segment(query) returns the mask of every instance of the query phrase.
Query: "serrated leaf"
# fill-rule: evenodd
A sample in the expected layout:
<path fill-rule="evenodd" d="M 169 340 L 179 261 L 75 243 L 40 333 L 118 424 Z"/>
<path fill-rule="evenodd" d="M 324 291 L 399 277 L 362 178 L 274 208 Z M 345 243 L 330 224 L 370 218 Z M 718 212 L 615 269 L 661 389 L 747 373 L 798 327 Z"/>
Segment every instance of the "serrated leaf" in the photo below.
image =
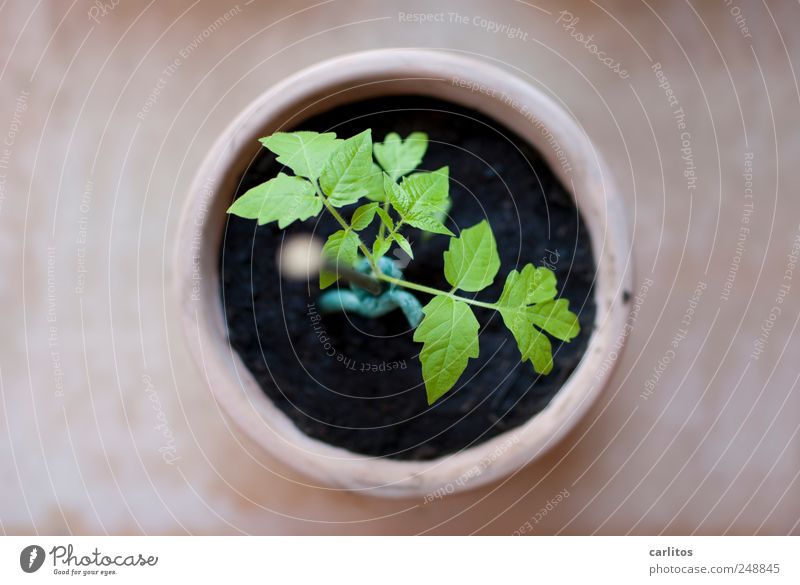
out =
<path fill-rule="evenodd" d="M 442 207 L 449 198 L 449 167 L 443 167 L 437 171 L 428 173 L 415 173 L 404 178 L 400 184 L 385 182 L 386 194 L 395 210 L 405 223 L 426 231 L 453 236 L 452 232 L 446 228 L 440 219 Z"/>
<path fill-rule="evenodd" d="M 409 257 L 413 259 L 414 257 L 411 245 L 408 241 L 402 234 L 398 233 L 391 233 L 392 238 Z"/>
<path fill-rule="evenodd" d="M 507 276 L 503 291 L 496 305 L 506 326 L 512 333 L 519 347 L 523 362 L 530 360 L 538 374 L 548 374 L 553 366 L 551 342 L 537 327 L 564 341 L 568 341 L 578 334 L 579 328 L 577 317 L 568 310 L 568 303 L 565 299 L 551 300 L 555 293 L 555 275 L 547 268 L 536 268 L 531 264 L 527 264 L 520 273 L 514 269 Z M 538 299 L 545 300 L 536 304 Z"/>
<path fill-rule="evenodd" d="M 441 221 L 432 216 L 422 215 L 404 218 L 405 222 L 412 226 L 424 231 L 438 234 L 452 236 L 453 234 Z"/>
<path fill-rule="evenodd" d="M 367 181 L 367 192 L 366 197 L 373 201 L 383 202 L 385 198 L 384 178 L 385 174 L 378 165 L 373 162 Z"/>
<path fill-rule="evenodd" d="M 248 219 L 257 219 L 259 226 L 274 221 L 278 221 L 278 226 L 282 229 L 297 220 L 303 221 L 320 213 L 323 203 L 310 182 L 302 178 L 279 173 L 276 177 L 249 190 L 239 198 L 228 208 L 227 212 Z"/>
<path fill-rule="evenodd" d="M 447 198 L 449 191 L 449 167 L 445 166 L 435 171 L 429 172 L 421 172 L 415 173 L 404 178 L 400 183 L 411 198 L 410 212 L 417 205 L 429 205 L 434 206 L 442 204 Z"/>
<path fill-rule="evenodd" d="M 344 141 L 333 153 L 322 169 L 319 180 L 323 191 L 328 197 L 330 203 L 336 207 L 340 207 L 354 203 L 369 192 L 368 178 L 373 164 L 371 154 L 372 150 L 371 131 L 369 129 Z"/>
<path fill-rule="evenodd" d="M 335 133 L 321 133 L 306 131 L 298 131 L 289 133 L 279 132 L 267 137 L 259 139 L 261 143 L 272 152 L 278 155 L 277 160 L 282 164 L 292 169 L 296 175 L 306 177 L 313 181 L 318 178 L 324 165 L 331 155 L 344 142 L 337 138 Z"/>
<path fill-rule="evenodd" d="M 337 267 L 340 265 L 353 266 L 358 262 L 358 252 L 359 238 L 357 234 L 350 230 L 340 230 L 329 236 L 323 247 L 323 256 L 327 264 Z M 332 270 L 320 270 L 320 288 L 324 289 L 334 283 L 338 280 L 338 274 Z"/>
<path fill-rule="evenodd" d="M 428 135 L 421 132 L 414 132 L 404 140 L 396 133 L 389 133 L 382 143 L 374 143 L 373 148 L 375 157 L 391 179 L 395 181 L 400 177 L 409 173 L 419 166 L 428 146 Z"/>
<path fill-rule="evenodd" d="M 372 203 L 366 204 L 359 207 L 355 210 L 351 218 L 350 224 L 352 229 L 358 231 L 365 229 L 374 219 L 376 212 L 379 205 L 376 201 Z"/>
<path fill-rule="evenodd" d="M 471 292 L 476 292 L 484 289 L 492 283 L 500 267 L 500 260 L 497 250 L 496 242 L 488 222 L 484 220 L 479 223 L 462 231 L 459 237 L 451 237 L 449 249 L 444 252 L 444 268 L 445 276 L 449 284 L 455 288 Z"/>
<path fill-rule="evenodd" d="M 384 189 L 385 195 L 394 209 L 408 209 L 411 203 L 411 196 L 388 176 L 385 172 L 383 175 Z"/>
<path fill-rule="evenodd" d="M 577 316 L 568 309 L 568 300 L 563 299 L 552 300 L 537 304 L 531 307 L 531 315 L 534 324 L 558 339 L 565 341 L 569 341 L 579 333 L 580 328 Z"/>
<path fill-rule="evenodd" d="M 478 332 L 479 324 L 469 306 L 464 302 L 455 300 L 450 297 L 440 295 L 435 297 L 423 308 L 424 318 L 414 333 L 414 341 L 424 343 L 420 355 L 429 406 L 453 387 L 465 369 L 470 358 L 477 358 L 479 354 Z"/>

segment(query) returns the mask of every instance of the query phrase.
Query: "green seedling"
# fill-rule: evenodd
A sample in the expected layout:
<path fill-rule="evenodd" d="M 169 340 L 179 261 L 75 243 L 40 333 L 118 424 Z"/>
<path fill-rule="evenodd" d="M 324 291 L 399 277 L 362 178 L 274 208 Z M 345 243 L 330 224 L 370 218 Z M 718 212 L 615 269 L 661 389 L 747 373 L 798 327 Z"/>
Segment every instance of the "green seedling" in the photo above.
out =
<path fill-rule="evenodd" d="M 523 362 L 530 361 L 536 373 L 547 374 L 554 368 L 550 337 L 569 343 L 580 331 L 577 316 L 569 310 L 568 300 L 557 297 L 556 275 L 549 269 L 528 264 L 507 274 L 501 297 L 493 302 L 481 301 L 460 293 L 478 293 L 492 284 L 501 266 L 493 231 L 485 219 L 455 235 L 445 224 L 450 207 L 448 166 L 431 172 L 417 171 L 428 147 L 428 136 L 416 131 L 404 139 L 392 132 L 381 143 L 373 143 L 370 129 L 345 140 L 332 133 L 297 132 L 273 134 L 260 140 L 293 175 L 281 172 L 274 178 L 249 190 L 232 204 L 227 213 L 258 221 L 259 226 L 274 221 L 282 229 L 294 222 L 307 220 L 327 210 L 342 228 L 329 236 L 322 249 L 323 260 L 319 276 L 321 290 L 330 287 L 348 272 L 359 271 L 382 285 L 377 296 L 355 285 L 322 293 L 321 303 L 329 309 L 355 311 L 368 316 L 378 316 L 396 308 L 402 309 L 414 329 L 414 341 L 422 343 L 420 355 L 428 402 L 432 404 L 454 387 L 470 360 L 479 357 L 479 324 L 473 312 L 474 307 L 497 311 L 515 339 Z M 399 267 L 387 255 L 395 245 L 413 259 L 412 245 L 402 232 L 410 226 L 429 233 L 449 237 L 449 247 L 443 256 L 443 271 L 451 290 L 441 290 L 405 280 Z M 371 243 L 364 236 L 364 230 L 377 220 L 379 224 Z M 410 291 L 432 297 L 423 307 Z"/>

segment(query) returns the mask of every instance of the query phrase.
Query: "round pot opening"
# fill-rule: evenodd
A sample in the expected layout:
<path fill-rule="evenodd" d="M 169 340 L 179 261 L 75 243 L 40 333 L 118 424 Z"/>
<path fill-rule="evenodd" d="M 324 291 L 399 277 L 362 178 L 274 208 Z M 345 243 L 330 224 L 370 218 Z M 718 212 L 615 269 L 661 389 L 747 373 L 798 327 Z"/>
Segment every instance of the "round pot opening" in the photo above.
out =
<path fill-rule="evenodd" d="M 285 237 L 300 233 L 326 237 L 341 228 L 329 214 L 281 230 L 274 224 L 257 227 L 254 221 L 230 216 L 221 247 L 222 298 L 231 344 L 272 402 L 303 431 L 314 439 L 361 454 L 403 460 L 428 460 L 458 452 L 519 427 L 546 407 L 577 366 L 588 345 L 594 322 L 595 300 L 592 292 L 595 270 L 589 235 L 572 198 L 537 152 L 519 136 L 476 111 L 431 98 L 411 95 L 382 97 L 347 103 L 303 121 L 294 130 L 332 131 L 346 138 L 371 127 L 376 142 L 395 131 L 404 137 L 417 130 L 428 133 L 430 143 L 421 169 L 431 171 L 449 165 L 452 206 L 447 225 L 455 233 L 486 218 L 493 229 L 503 265 L 493 285 L 476 296 L 484 300 L 496 300 L 502 292 L 505 274 L 528 263 L 547 265 L 556 272 L 562 293 L 579 314 L 582 330 L 575 340 L 554 345 L 554 369 L 548 376 L 536 376 L 530 364 L 521 364 L 515 341 L 496 311 L 477 308 L 474 312 L 480 323 L 480 357 L 471 360 L 458 385 L 431 407 L 427 404 L 418 354 L 421 348 L 399 309 L 375 320 L 342 313 L 323 314 L 318 308 L 318 282 L 287 281 L 278 274 L 276 259 Z M 394 255 L 410 281 L 447 291 L 442 259 L 450 238 L 408 229 L 405 233 L 416 253 L 411 263 L 402 252 Z M 245 172 L 237 189 L 239 195 L 285 170 L 273 154 L 264 148 Z M 362 234 L 371 242 L 376 232 L 376 222 Z"/>
<path fill-rule="evenodd" d="M 221 136 L 196 179 L 185 214 L 178 257 L 179 285 L 190 342 L 216 396 L 235 421 L 264 448 L 324 484 L 386 495 L 424 495 L 450 485 L 453 490 L 475 487 L 521 467 L 557 441 L 589 406 L 609 374 L 612 345 L 625 318 L 629 276 L 622 263 L 627 253 L 623 221 L 608 215 L 618 204 L 601 161 L 575 123 L 537 90 L 499 69 L 446 53 L 390 50 L 347 56 L 300 73 L 267 92 Z M 507 273 L 528 263 L 548 266 L 557 273 L 560 292 L 580 318 L 581 334 L 570 343 L 553 343 L 555 369 L 547 376 L 537 376 L 529 363 L 520 364 L 517 346 L 496 312 L 478 310 L 481 350 L 453 390 L 431 407 L 427 406 L 418 356 L 420 348 L 399 310 L 376 320 L 341 314 L 324 315 L 316 305 L 317 284 L 283 281 L 276 271 L 276 253 L 287 233 L 314 232 L 324 237 L 338 229 L 327 214 L 283 230 L 224 214 L 233 197 L 276 175 L 283 168 L 256 139 L 279 130 L 333 131 L 346 138 L 370 127 L 377 142 L 390 132 L 426 131 L 431 143 L 421 166 L 426 171 L 449 165 L 453 206 L 448 225 L 454 233 L 487 218 L 496 234 L 502 265 L 493 285 L 476 296 L 493 302 L 499 295 Z M 445 289 L 441 259 L 449 238 L 409 231 L 416 258 L 405 268 L 408 279 Z M 191 267 L 183 255 L 188 246 L 193 250 Z"/>

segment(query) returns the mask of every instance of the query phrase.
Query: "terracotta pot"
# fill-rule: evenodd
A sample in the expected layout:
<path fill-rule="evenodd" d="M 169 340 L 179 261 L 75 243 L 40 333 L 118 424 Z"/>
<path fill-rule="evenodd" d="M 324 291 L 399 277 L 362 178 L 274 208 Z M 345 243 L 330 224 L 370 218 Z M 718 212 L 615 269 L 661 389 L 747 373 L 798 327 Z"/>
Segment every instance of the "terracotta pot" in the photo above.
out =
<path fill-rule="evenodd" d="M 336 58 L 301 71 L 265 92 L 223 132 L 200 168 L 189 193 L 182 216 L 176 260 L 177 292 L 190 348 L 216 398 L 236 424 L 273 455 L 324 486 L 360 490 L 373 495 L 430 497 L 476 487 L 506 476 L 526 465 L 558 441 L 588 409 L 609 377 L 614 354 L 619 351 L 628 310 L 630 284 L 628 240 L 622 206 L 609 171 L 578 125 L 558 106 L 537 89 L 505 71 L 479 61 L 435 50 L 373 50 Z M 268 398 L 228 343 L 219 280 L 219 254 L 226 218 L 225 210 L 243 172 L 261 146 L 256 139 L 282 129 L 298 126 L 310 116 L 350 101 L 395 94 L 416 94 L 439 98 L 480 111 L 517 132 L 541 152 L 566 187 L 571 191 L 587 225 L 598 270 L 594 289 L 597 306 L 595 328 L 581 363 L 548 406 L 522 426 L 466 450 L 429 461 L 411 462 L 369 457 L 326 444 L 304 434 Z"/>

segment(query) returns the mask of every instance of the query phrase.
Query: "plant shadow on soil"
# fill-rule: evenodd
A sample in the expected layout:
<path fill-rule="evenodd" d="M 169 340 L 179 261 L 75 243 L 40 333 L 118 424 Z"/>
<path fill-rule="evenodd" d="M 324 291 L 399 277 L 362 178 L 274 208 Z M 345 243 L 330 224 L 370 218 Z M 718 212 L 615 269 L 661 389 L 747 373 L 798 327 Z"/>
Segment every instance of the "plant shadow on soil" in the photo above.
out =
<path fill-rule="evenodd" d="M 427 132 L 431 143 L 420 168 L 430 171 L 449 165 L 453 205 L 447 224 L 454 233 L 487 217 L 495 234 L 502 266 L 492 286 L 474 296 L 490 302 L 499 298 L 507 273 L 530 263 L 540 266 L 546 263 L 557 273 L 560 294 L 569 300 L 571 309 L 579 315 L 581 333 L 568 344 L 553 339 L 554 369 L 548 376 L 537 376 L 529 362 L 521 365 L 518 347 L 496 312 L 472 307 L 480 324 L 480 357 L 471 361 L 455 388 L 429 408 L 427 403 L 418 354 L 421 349 L 400 310 L 374 320 L 346 314 L 320 314 L 316 306 L 318 283 L 287 281 L 277 273 L 276 255 L 285 235 L 311 231 L 323 238 L 340 228 L 328 213 L 280 231 L 275 224 L 256 227 L 256 222 L 230 216 L 222 246 L 221 289 L 230 342 L 269 398 L 306 434 L 321 441 L 362 454 L 408 460 L 426 460 L 462 450 L 522 424 L 545 408 L 580 362 L 592 331 L 596 308 L 592 289 L 595 267 L 588 233 L 573 201 L 537 151 L 515 133 L 479 113 L 433 99 L 414 96 L 396 96 L 358 102 L 336 108 L 306 121 L 297 129 L 335 132 L 345 138 L 371 127 L 376 142 L 392 131 L 404 137 L 415 130 Z M 427 236 L 413 229 L 406 232 L 416 256 L 405 270 L 405 279 L 449 291 L 443 272 L 443 253 L 449 244 L 447 236 Z M 236 196 L 284 171 L 271 152 L 263 148 L 242 177 Z M 364 234 L 372 238 L 377 220 Z M 423 305 L 430 298 L 419 293 Z"/>

